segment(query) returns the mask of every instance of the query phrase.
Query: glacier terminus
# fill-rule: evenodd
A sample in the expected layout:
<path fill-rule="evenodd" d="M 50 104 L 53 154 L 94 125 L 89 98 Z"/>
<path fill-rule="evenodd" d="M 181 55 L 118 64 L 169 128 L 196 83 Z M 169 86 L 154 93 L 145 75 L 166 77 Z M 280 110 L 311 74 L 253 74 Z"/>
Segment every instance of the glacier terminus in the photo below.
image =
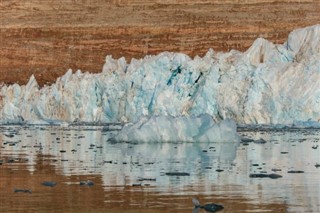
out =
<path fill-rule="evenodd" d="M 112 56 L 107 56 L 102 72 L 97 74 L 85 73 L 78 70 L 74 73 L 70 70 L 63 76 L 57 79 L 54 84 L 40 88 L 32 75 L 27 85 L 5 85 L 0 88 L 0 120 L 2 124 L 13 123 L 88 122 L 95 123 L 126 122 L 135 123 L 143 121 L 151 123 L 158 119 L 171 123 L 175 117 L 180 122 L 191 117 L 206 120 L 211 125 L 230 118 L 240 125 L 264 124 L 269 125 L 303 125 L 320 126 L 320 24 L 295 30 L 289 34 L 288 40 L 283 44 L 275 44 L 262 38 L 256 39 L 250 48 L 243 53 L 233 49 L 229 52 L 216 52 L 210 48 L 204 57 L 197 56 L 193 58 L 181 53 L 163 52 L 157 55 L 149 55 L 141 59 L 132 59 L 130 63 L 126 62 L 125 58 L 113 59 Z M 210 122 L 202 116 L 210 117 Z"/>

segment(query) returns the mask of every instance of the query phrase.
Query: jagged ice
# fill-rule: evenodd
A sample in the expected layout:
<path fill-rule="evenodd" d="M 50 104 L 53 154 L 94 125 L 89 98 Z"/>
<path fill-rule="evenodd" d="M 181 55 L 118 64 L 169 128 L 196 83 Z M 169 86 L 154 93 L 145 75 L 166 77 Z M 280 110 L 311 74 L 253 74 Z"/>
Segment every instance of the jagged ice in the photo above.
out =
<path fill-rule="evenodd" d="M 141 117 L 164 116 L 199 116 L 203 114 L 209 114 L 215 122 L 227 119 L 233 119 L 240 124 L 279 124 L 290 125 L 296 123 L 320 123 L 320 24 L 309 27 L 295 30 L 290 34 L 286 43 L 282 44 L 274 44 L 262 38 L 258 38 L 246 52 L 241 52 L 234 50 L 226 53 L 216 52 L 210 49 L 204 57 L 191 58 L 185 54 L 164 52 L 154 56 L 147 56 L 141 60 L 133 59 L 128 64 L 124 58 L 116 60 L 110 56 L 106 56 L 106 62 L 101 73 L 97 74 L 83 73 L 79 71 L 73 74 L 71 69 L 50 86 L 39 87 L 33 75 L 27 85 L 21 86 L 14 84 L 0 88 L 0 123 L 53 121 L 76 122 L 138 122 Z"/>

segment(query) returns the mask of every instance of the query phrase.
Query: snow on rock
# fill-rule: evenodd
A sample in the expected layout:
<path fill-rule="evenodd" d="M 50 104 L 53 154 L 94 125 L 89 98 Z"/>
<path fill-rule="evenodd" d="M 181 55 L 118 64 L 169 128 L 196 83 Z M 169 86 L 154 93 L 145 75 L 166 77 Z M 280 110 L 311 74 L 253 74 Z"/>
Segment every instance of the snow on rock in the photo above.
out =
<path fill-rule="evenodd" d="M 153 116 L 150 118 L 144 117 L 134 124 L 128 124 L 122 128 L 119 134 L 110 140 L 118 142 L 118 141 L 125 142 L 194 142 L 192 141 L 201 142 L 239 142 L 240 139 L 236 132 L 237 127 L 234 121 L 228 119 L 223 121 L 218 124 L 215 123 L 210 115 L 206 114 L 201 115 L 196 117 L 192 116 L 180 116 L 176 117 L 170 116 Z"/>
<path fill-rule="evenodd" d="M 309 27 L 295 30 L 290 34 L 286 43 L 282 44 L 274 44 L 262 38 L 258 38 L 246 52 L 241 52 L 234 50 L 226 53 L 216 52 L 210 49 L 204 57 L 191 58 L 185 54 L 164 52 L 154 56 L 148 56 L 139 60 L 133 58 L 129 64 L 122 58 L 115 60 L 110 56 L 106 56 L 106 62 L 101 73 L 97 74 L 83 73 L 79 71 L 73 74 L 71 70 L 57 80 L 55 84 L 39 88 L 34 77 L 31 77 L 29 82 L 26 86 L 12 85 L 0 87 L 0 123 L 20 122 L 24 121 L 35 122 L 39 120 L 73 122 L 138 122 L 141 117 L 154 118 L 161 116 L 199 116 L 203 114 L 210 114 L 215 122 L 230 118 L 241 124 L 278 124 L 289 125 L 301 122 L 319 122 L 320 118 L 320 24 Z"/>

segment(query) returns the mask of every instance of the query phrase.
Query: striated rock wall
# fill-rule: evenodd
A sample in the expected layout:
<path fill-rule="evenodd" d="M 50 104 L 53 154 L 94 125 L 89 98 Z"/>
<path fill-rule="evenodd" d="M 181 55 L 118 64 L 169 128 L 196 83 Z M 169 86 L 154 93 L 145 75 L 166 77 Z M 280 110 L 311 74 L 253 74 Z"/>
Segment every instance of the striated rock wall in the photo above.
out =
<path fill-rule="evenodd" d="M 0 82 L 25 84 L 33 73 L 40 85 L 52 83 L 57 77 L 62 75 L 70 68 L 74 70 L 80 69 L 84 71 L 101 72 L 106 55 L 112 55 L 116 58 L 125 56 L 128 62 L 132 57 L 139 58 L 149 54 L 156 54 L 163 51 L 183 52 L 191 56 L 204 54 L 210 48 L 220 51 L 227 51 L 231 49 L 246 50 L 257 37 L 263 37 L 275 43 L 281 43 L 285 41 L 289 32 L 296 28 L 320 23 L 320 0 L 288 0 L 284 1 L 264 0 L 260 1 L 252 0 L 230 0 L 226 1 L 218 0 L 211 1 L 201 0 L 152 1 L 148 0 L 33 0 L 26 1 L 9 0 L 0 2 L 1 17 L 0 26 L 1 34 L 0 47 Z"/>

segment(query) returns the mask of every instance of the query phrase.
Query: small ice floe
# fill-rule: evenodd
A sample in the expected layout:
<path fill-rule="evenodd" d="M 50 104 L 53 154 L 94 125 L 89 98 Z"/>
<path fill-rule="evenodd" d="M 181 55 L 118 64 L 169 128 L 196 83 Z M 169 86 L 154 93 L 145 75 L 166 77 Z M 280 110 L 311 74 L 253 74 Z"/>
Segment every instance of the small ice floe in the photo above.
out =
<path fill-rule="evenodd" d="M 90 180 L 85 180 L 87 181 L 80 181 L 80 185 L 82 185 L 93 186 L 94 184 L 94 182 Z"/>
<path fill-rule="evenodd" d="M 192 198 L 192 201 L 195 207 L 193 211 L 193 213 L 197 213 L 201 210 L 199 209 L 203 209 L 208 212 L 216 212 L 221 210 L 225 208 L 222 205 L 213 203 L 202 205 L 200 203 L 198 199 L 194 198 Z"/>
<path fill-rule="evenodd" d="M 57 183 L 53 181 L 46 181 L 42 182 L 43 187 L 44 186 L 53 187 L 57 185 Z"/>
<path fill-rule="evenodd" d="M 255 141 L 254 140 L 250 138 L 242 137 L 241 136 L 241 142 L 243 143 L 247 143 Z"/>
<path fill-rule="evenodd" d="M 304 171 L 298 170 L 290 170 L 286 173 L 304 173 Z"/>
<path fill-rule="evenodd" d="M 184 172 L 168 172 L 166 173 L 165 174 L 165 175 L 170 176 L 190 176 L 190 173 Z"/>
<path fill-rule="evenodd" d="M 139 176 L 138 181 L 156 181 L 156 178 L 148 178 L 140 177 Z"/>
<path fill-rule="evenodd" d="M 32 191 L 29 189 L 14 189 L 14 192 L 17 193 L 30 193 L 31 195 Z"/>
<path fill-rule="evenodd" d="M 262 138 L 261 138 L 257 140 L 252 141 L 255 143 L 258 144 L 265 144 L 267 141 Z"/>
<path fill-rule="evenodd" d="M 249 177 L 252 178 L 268 178 L 275 179 L 280 178 L 283 176 L 274 173 L 270 174 L 260 173 L 252 173 L 254 174 L 250 174 Z"/>
<path fill-rule="evenodd" d="M 9 138 L 12 138 L 16 135 L 14 134 L 4 134 L 5 136 Z"/>
<path fill-rule="evenodd" d="M 253 143 L 260 144 L 265 144 L 267 141 L 266 140 L 262 138 L 255 140 L 250 138 L 242 137 L 241 139 L 241 143 L 246 144 L 253 142 Z"/>

